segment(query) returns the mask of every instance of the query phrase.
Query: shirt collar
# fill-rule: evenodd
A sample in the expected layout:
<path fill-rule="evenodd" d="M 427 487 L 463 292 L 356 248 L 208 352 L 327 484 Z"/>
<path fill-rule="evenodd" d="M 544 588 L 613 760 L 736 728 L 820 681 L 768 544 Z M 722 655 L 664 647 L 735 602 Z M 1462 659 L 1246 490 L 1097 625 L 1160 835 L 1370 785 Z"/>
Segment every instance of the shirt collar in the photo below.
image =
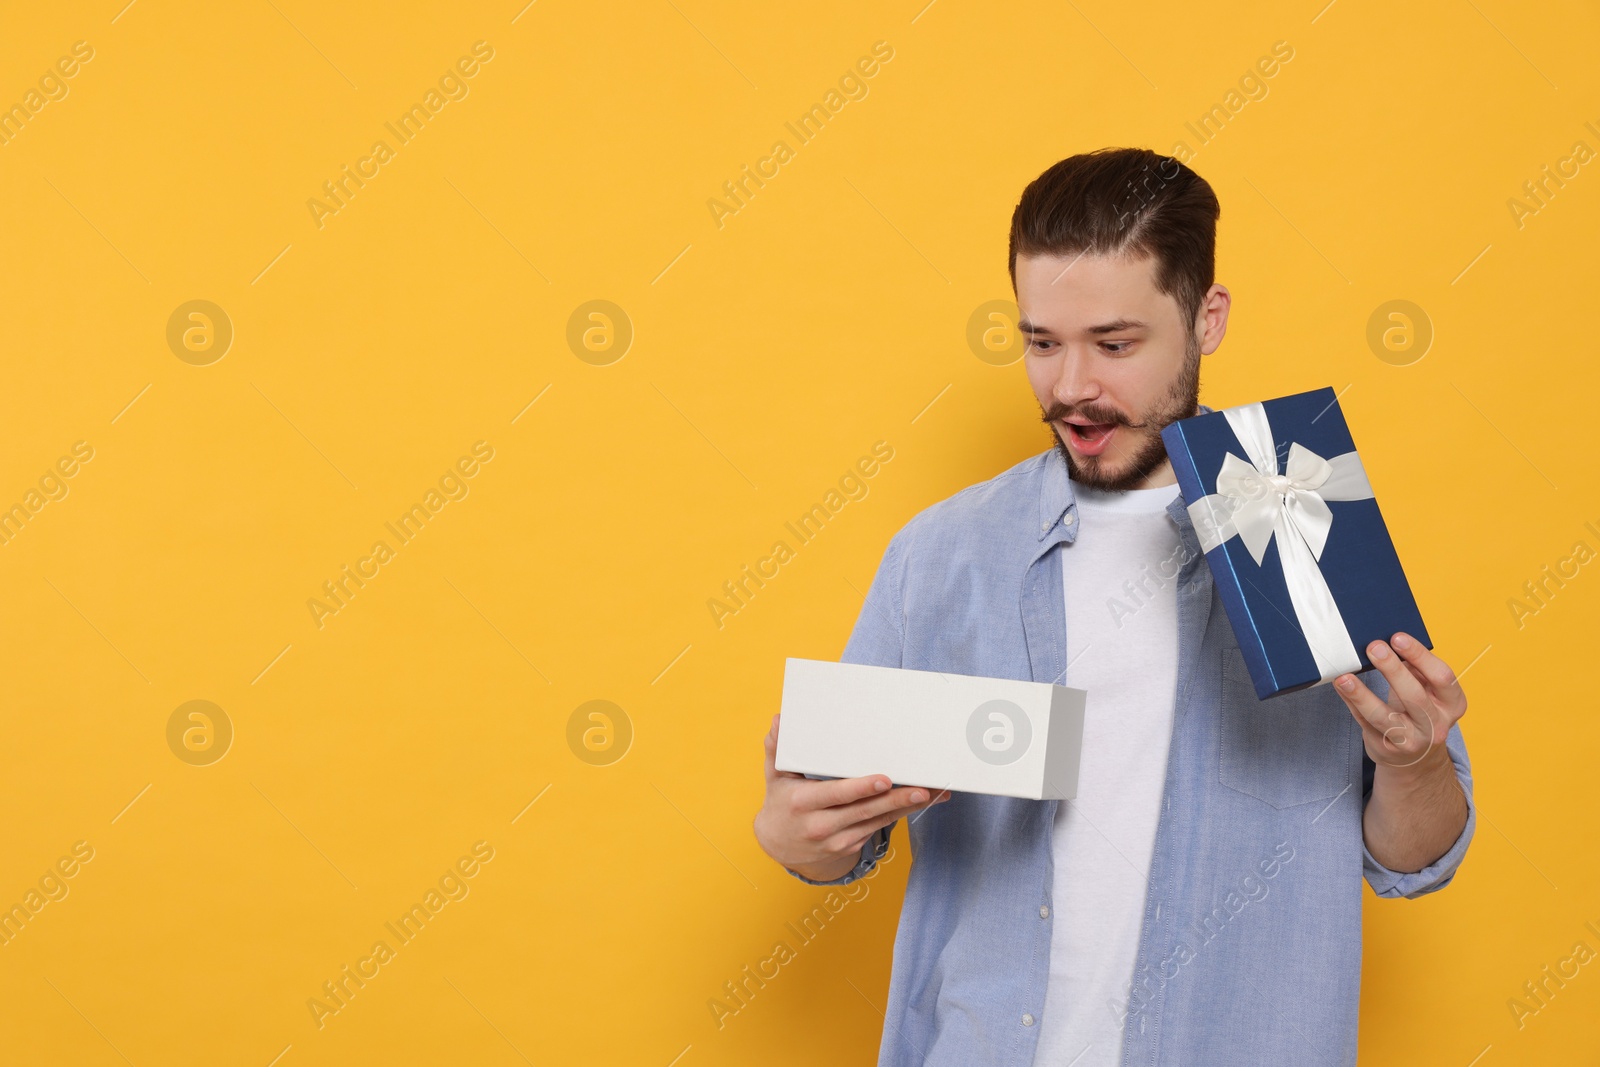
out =
<path fill-rule="evenodd" d="M 1077 507 L 1065 461 L 1058 447 L 1052 447 L 1044 457 L 1037 540 L 1042 541 L 1060 528 L 1065 540 L 1070 542 L 1075 540 L 1077 532 Z M 1182 527 L 1188 520 L 1186 508 L 1180 493 L 1168 507 L 1168 512 Z M 1197 414 L 1209 414 L 1214 410 L 1204 404 L 1198 405 Z"/>

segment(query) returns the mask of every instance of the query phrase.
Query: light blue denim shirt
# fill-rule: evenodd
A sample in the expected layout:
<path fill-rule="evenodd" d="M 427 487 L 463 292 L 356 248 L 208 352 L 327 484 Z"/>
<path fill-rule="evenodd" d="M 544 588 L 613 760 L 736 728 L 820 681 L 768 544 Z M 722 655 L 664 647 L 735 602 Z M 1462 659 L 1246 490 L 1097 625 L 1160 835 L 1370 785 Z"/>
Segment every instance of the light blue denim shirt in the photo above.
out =
<path fill-rule="evenodd" d="M 1375 861 L 1363 842 L 1362 816 L 1374 772 L 1351 714 L 1329 685 L 1259 701 L 1180 498 L 1167 508 L 1188 550 L 1177 580 L 1178 670 L 1174 725 L 1131 993 L 1124 1006 L 1124 1067 L 1197 1067 L 1292 1063 L 1347 1065 L 1356 1061 L 1362 920 L 1362 875 L 1380 897 L 1415 897 L 1447 886 L 1462 860 L 1476 826 L 1469 761 L 1458 726 L 1446 744 L 1469 802 L 1466 827 L 1444 857 L 1418 873 L 1398 873 Z M 1042 1020 L 1051 951 L 1054 802 L 956 793 L 909 821 L 913 860 L 897 934 L 879 1067 L 1032 1065 Z M 1075 538 L 1079 517 L 1063 459 L 1054 448 L 924 510 L 890 540 L 842 659 L 846 662 L 1058 683 L 1065 675 L 1066 636 L 1060 551 Z M 892 825 L 870 838 L 854 871 L 825 885 L 846 884 L 870 870 L 888 848 Z M 1371 670 L 1362 678 L 1381 698 L 1388 695 L 1382 674 Z"/>

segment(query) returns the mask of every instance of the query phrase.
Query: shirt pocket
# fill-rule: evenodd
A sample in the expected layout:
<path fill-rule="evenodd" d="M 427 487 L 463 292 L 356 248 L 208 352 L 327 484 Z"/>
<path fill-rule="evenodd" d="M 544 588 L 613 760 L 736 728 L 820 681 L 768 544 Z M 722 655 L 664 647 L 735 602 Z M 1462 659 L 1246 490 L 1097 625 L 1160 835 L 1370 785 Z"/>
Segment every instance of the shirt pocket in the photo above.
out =
<path fill-rule="evenodd" d="M 1240 648 L 1225 648 L 1222 663 L 1219 779 L 1222 785 L 1280 809 L 1335 798 L 1349 786 L 1349 752 L 1354 721 L 1338 695 L 1320 686 L 1262 700 L 1257 698 Z"/>

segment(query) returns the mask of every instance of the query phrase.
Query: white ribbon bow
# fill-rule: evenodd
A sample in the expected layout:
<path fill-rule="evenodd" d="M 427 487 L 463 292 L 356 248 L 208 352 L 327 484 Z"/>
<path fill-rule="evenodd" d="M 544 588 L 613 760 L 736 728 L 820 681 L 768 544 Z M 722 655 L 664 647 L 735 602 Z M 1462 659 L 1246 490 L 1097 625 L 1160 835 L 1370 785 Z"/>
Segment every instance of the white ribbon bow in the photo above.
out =
<path fill-rule="evenodd" d="M 1227 453 L 1216 479 L 1217 491 L 1187 506 L 1203 551 L 1208 552 L 1238 535 L 1259 567 L 1269 543 L 1276 537 L 1290 601 L 1323 682 L 1361 668 L 1361 661 L 1319 565 L 1334 519 L 1326 502 L 1371 499 L 1374 495 L 1356 451 L 1325 459 L 1298 443 L 1291 443 L 1283 475 L 1277 472 L 1277 450 L 1263 405 L 1255 403 L 1222 411 L 1251 462 Z"/>

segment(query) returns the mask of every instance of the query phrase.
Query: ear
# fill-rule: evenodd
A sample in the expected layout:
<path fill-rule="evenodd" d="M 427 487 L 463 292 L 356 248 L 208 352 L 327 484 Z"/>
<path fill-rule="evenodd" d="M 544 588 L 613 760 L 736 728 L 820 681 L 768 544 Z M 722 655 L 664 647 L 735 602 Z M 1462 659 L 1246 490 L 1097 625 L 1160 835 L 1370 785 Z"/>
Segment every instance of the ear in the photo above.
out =
<path fill-rule="evenodd" d="M 1201 353 L 1205 355 L 1214 352 L 1220 345 L 1225 335 L 1231 303 L 1231 294 L 1227 288 L 1219 284 L 1213 284 L 1201 304 L 1195 326 L 1201 335 Z"/>

